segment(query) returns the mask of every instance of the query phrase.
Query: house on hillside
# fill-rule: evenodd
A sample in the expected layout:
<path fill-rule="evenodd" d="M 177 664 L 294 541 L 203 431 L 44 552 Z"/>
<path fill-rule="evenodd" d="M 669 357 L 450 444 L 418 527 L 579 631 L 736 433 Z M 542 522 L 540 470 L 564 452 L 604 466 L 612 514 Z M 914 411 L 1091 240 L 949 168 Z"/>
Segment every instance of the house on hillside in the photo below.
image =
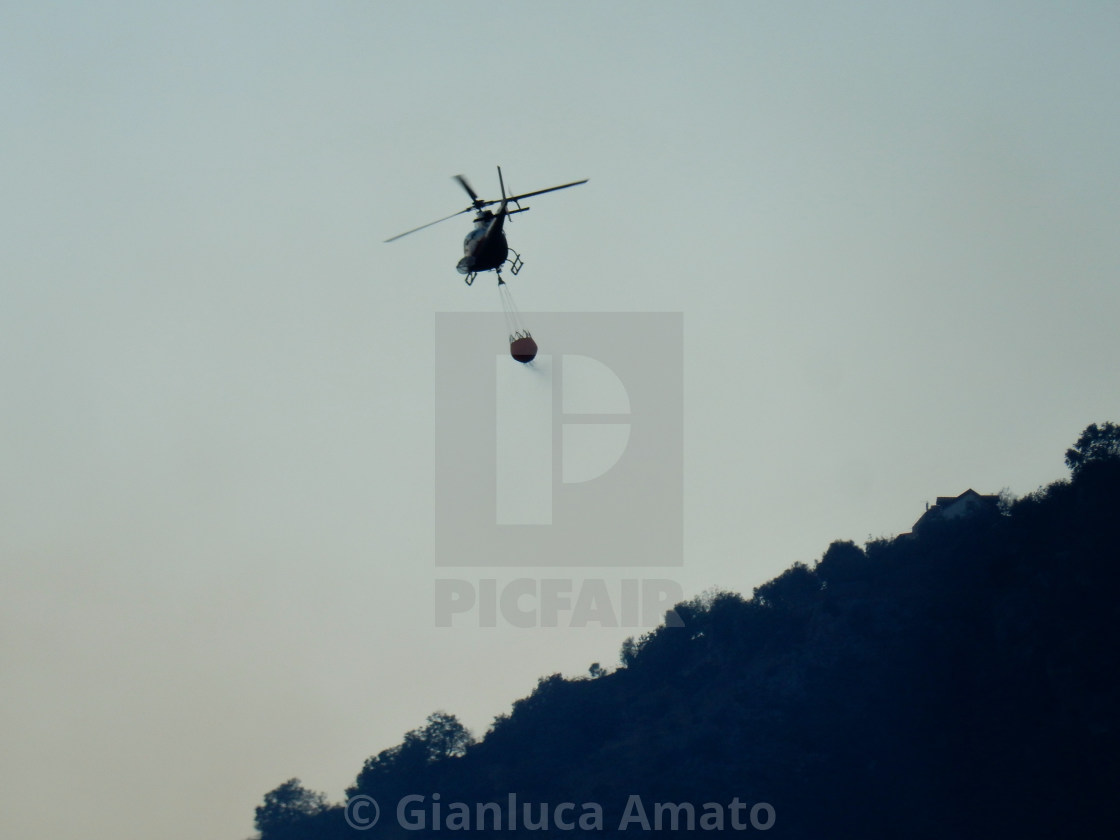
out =
<path fill-rule="evenodd" d="M 900 536 L 909 537 L 919 533 L 921 529 L 932 523 L 957 520 L 986 512 L 999 512 L 999 495 L 981 495 L 970 488 L 956 497 L 937 497 L 935 504 L 931 506 L 927 503 L 926 511 L 915 523 L 911 531 Z"/>

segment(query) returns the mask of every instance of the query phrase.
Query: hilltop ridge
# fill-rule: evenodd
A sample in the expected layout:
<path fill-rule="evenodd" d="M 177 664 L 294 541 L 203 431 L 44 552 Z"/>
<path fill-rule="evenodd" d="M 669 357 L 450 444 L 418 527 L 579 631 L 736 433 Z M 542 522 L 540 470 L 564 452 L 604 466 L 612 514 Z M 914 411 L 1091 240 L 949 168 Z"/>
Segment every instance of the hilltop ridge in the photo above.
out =
<path fill-rule="evenodd" d="M 1120 823 L 1110 802 L 1120 780 L 1120 681 L 1117 669 L 1120 575 L 1120 428 L 1105 423 L 1066 454 L 1073 475 L 1019 500 L 974 505 L 967 516 L 923 517 L 913 533 L 867 543 L 833 542 L 813 566 L 798 563 L 751 593 L 716 592 L 676 605 L 685 627 L 661 627 L 622 645 L 620 668 L 576 679 L 547 675 L 477 742 L 451 714 L 435 713 L 399 745 L 368 759 L 347 795 L 381 802 L 381 822 L 367 836 L 411 837 L 450 829 L 499 830 L 502 836 L 542 836 L 532 820 L 550 820 L 547 835 L 580 837 L 643 830 L 634 796 L 653 834 L 740 828 L 782 838 L 1113 837 Z M 290 780 L 267 795 L 256 816 L 262 840 L 310 840 L 363 836 L 348 824 L 353 814 Z M 426 826 L 399 824 L 395 806 L 408 796 Z"/>

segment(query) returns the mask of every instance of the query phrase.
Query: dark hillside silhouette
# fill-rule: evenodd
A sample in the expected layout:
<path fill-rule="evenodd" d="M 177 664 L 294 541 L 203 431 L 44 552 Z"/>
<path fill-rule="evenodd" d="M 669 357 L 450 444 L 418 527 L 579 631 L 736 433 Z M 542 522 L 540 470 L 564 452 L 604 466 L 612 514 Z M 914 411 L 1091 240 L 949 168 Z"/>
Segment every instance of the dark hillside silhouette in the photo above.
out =
<path fill-rule="evenodd" d="M 348 828 L 342 804 L 330 806 L 293 779 L 268 794 L 256 817 L 262 840 L 429 836 L 398 827 L 393 812 L 401 795 L 424 795 L 430 826 L 432 801 L 475 803 L 577 803 L 566 819 L 575 824 L 582 803 L 601 803 L 601 825 L 534 831 L 523 826 L 481 831 L 474 836 L 598 836 L 615 834 L 633 793 L 645 803 L 693 803 L 698 833 L 703 803 L 722 803 L 725 830 L 732 830 L 730 802 L 745 803 L 746 833 L 785 838 L 1100 838 L 1120 836 L 1114 793 L 1120 788 L 1120 443 L 1120 426 L 1089 427 L 1067 458 L 1072 476 L 1015 502 L 978 505 L 967 517 L 931 517 L 912 535 L 867 543 L 834 542 L 813 567 L 798 563 L 745 598 L 730 592 L 712 593 L 675 607 L 684 627 L 661 627 L 623 645 L 620 669 L 588 678 L 545 677 L 477 742 L 449 714 L 437 713 L 399 745 L 368 760 L 347 796 L 368 795 L 382 803 L 381 821 L 367 833 Z M 746 815 L 756 803 L 768 803 L 776 818 L 767 831 L 751 827 Z M 665 813 L 661 834 L 681 834 L 689 815 L 681 810 Z M 626 833 L 646 834 L 632 821 Z"/>

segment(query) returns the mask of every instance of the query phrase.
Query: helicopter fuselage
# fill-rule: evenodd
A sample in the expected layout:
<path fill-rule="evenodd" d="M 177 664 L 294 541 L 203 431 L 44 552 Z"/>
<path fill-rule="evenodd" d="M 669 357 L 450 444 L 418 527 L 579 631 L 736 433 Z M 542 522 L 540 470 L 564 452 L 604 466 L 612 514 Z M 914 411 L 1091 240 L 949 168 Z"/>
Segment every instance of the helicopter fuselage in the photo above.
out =
<path fill-rule="evenodd" d="M 509 249 L 504 232 L 504 221 L 507 214 L 504 205 L 495 215 L 487 212 L 476 217 L 474 229 L 464 238 L 464 255 L 457 265 L 457 271 L 463 275 L 498 269 L 507 261 Z"/>

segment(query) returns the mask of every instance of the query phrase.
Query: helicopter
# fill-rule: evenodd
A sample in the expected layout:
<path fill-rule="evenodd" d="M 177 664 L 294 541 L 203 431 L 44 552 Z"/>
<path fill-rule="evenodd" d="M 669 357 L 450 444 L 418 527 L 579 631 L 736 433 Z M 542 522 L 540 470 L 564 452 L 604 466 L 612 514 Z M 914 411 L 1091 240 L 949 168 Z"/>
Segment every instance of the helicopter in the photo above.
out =
<path fill-rule="evenodd" d="M 392 237 L 384 242 L 390 242 L 465 213 L 475 212 L 474 227 L 467 235 L 463 243 L 464 255 L 457 265 L 457 271 L 464 276 L 467 286 L 472 285 L 478 273 L 495 270 L 500 286 L 504 284 L 501 275 L 502 269 L 508 261 L 512 275 L 517 275 L 523 266 L 520 255 L 513 250 L 513 259 L 509 258 L 510 250 L 504 231 L 504 225 L 506 217 L 531 209 L 521 205 L 519 200 L 587 183 L 588 179 L 516 195 L 506 196 L 501 167 L 497 166 L 502 198 L 492 200 L 482 200 L 462 174 L 453 176 L 472 199 L 472 204 L 463 210 Z M 495 204 L 499 205 L 496 212 L 486 209 Z M 510 203 L 516 205 L 516 209 L 507 209 Z"/>

